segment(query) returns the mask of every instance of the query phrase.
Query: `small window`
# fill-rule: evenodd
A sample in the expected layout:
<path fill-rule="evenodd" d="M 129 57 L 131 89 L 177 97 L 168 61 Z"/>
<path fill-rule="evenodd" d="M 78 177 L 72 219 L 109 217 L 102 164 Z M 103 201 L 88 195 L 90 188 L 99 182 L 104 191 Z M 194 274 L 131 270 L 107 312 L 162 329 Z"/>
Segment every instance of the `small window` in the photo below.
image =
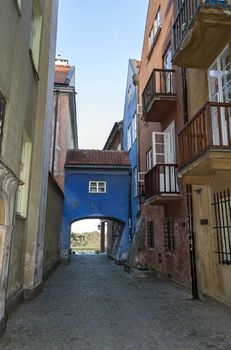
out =
<path fill-rule="evenodd" d="M 128 106 L 130 104 L 131 100 L 131 84 L 128 89 L 127 97 L 128 101 Z"/>
<path fill-rule="evenodd" d="M 33 64 L 36 71 L 37 73 L 38 71 L 39 61 L 40 47 L 41 35 L 42 19 L 40 6 L 38 0 L 34 0 L 33 3 L 31 14 L 31 18 L 30 39 L 30 51 Z"/>
<path fill-rule="evenodd" d="M 153 249 L 154 249 L 154 226 L 153 221 L 148 221 L 147 224 L 147 244 L 148 248 Z"/>
<path fill-rule="evenodd" d="M 217 242 L 217 249 L 216 253 L 218 254 L 219 262 L 221 264 L 231 265 L 231 197 L 229 189 L 222 191 L 213 194 L 214 201 L 212 204 L 214 207 L 215 224 L 214 228 L 216 232 Z"/>
<path fill-rule="evenodd" d="M 173 219 L 169 218 L 167 218 L 165 219 L 165 223 L 166 241 L 166 247 L 168 251 L 173 251 L 174 249 L 174 224 Z"/>
<path fill-rule="evenodd" d="M 23 0 L 15 0 L 16 7 L 18 12 L 18 15 L 21 16 L 22 1 Z"/>
<path fill-rule="evenodd" d="M 148 41 L 149 49 L 153 47 L 152 46 L 154 45 L 154 37 L 155 37 L 154 33 L 154 29 L 152 26 L 150 33 L 149 34 Z"/>
<path fill-rule="evenodd" d="M 153 168 L 153 150 L 151 149 L 147 152 L 146 157 L 146 164 L 147 172 Z"/>
<path fill-rule="evenodd" d="M 159 8 L 156 15 L 154 25 L 154 35 L 155 37 L 160 27 L 161 23 L 161 19 L 160 8 Z"/>
<path fill-rule="evenodd" d="M 90 181 L 89 184 L 89 193 L 106 193 L 106 182 L 104 181 Z"/>
<path fill-rule="evenodd" d="M 132 143 L 134 143 L 136 139 L 137 135 L 137 123 L 136 112 L 133 116 L 132 121 Z"/>
<path fill-rule="evenodd" d="M 1 93 L 0 94 L 0 150 L 1 152 L 1 147 L 3 136 L 3 131 L 4 121 L 5 113 L 6 101 L 4 97 L 3 97 Z"/>
<path fill-rule="evenodd" d="M 130 150 L 132 142 L 131 137 L 132 139 L 131 128 L 131 123 L 127 129 L 127 144 L 128 150 Z"/>
<path fill-rule="evenodd" d="M 134 197 L 137 197 L 138 193 L 138 186 L 137 171 L 137 167 L 135 167 L 133 171 L 134 181 Z"/>
<path fill-rule="evenodd" d="M 22 151 L 21 155 L 20 170 L 20 175 L 19 177 L 21 181 L 22 179 L 23 185 L 18 187 L 17 193 L 16 212 L 20 215 L 24 217 L 28 216 L 27 215 L 27 205 L 28 199 L 29 183 L 30 173 L 31 151 L 31 143 L 29 138 L 25 131 L 24 130 L 23 136 Z"/>

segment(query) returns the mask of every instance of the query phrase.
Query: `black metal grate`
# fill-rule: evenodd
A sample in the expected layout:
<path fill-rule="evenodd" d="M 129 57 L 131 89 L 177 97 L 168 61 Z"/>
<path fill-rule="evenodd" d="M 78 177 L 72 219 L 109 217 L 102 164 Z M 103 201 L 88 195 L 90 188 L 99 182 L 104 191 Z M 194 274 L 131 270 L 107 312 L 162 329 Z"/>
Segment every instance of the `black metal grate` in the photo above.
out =
<path fill-rule="evenodd" d="M 5 111 L 6 101 L 5 99 L 1 94 L 0 92 L 0 153 L 1 151 L 1 147 L 3 136 L 3 131 L 4 121 Z"/>
<path fill-rule="evenodd" d="M 174 223 L 172 218 L 165 218 L 165 229 L 166 245 L 166 249 L 169 251 L 174 251 L 175 246 L 174 233 Z"/>
<path fill-rule="evenodd" d="M 153 221 L 148 221 L 147 224 L 147 246 L 151 249 L 155 248 L 154 247 L 154 226 Z"/>
<path fill-rule="evenodd" d="M 213 194 L 214 202 L 211 204 L 214 206 L 216 226 L 213 227 L 216 229 L 217 241 L 217 246 L 218 250 L 216 252 L 218 255 L 220 264 L 224 264 L 231 265 L 231 200 L 230 193 L 229 189 L 222 191 Z"/>

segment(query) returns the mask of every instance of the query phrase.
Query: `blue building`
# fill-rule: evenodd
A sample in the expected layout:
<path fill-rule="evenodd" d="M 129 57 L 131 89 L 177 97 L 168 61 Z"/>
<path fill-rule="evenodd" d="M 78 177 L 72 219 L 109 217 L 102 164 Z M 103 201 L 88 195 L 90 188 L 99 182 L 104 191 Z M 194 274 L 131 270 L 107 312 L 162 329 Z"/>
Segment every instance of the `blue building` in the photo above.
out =
<path fill-rule="evenodd" d="M 110 220 L 118 223 L 120 228 L 115 236 L 108 243 L 114 250 L 113 258 L 117 261 L 126 261 L 129 242 L 129 207 L 128 202 L 130 187 L 130 163 L 127 152 L 107 150 L 83 150 L 75 149 L 73 150 L 68 150 L 65 167 L 65 179 L 64 190 L 65 198 L 64 202 L 62 231 L 61 242 L 61 254 L 63 258 L 68 258 L 70 246 L 70 229 L 73 222 L 84 219 L 95 218 L 105 220 Z"/>
<path fill-rule="evenodd" d="M 137 129 L 138 131 L 137 122 L 137 103 L 138 99 L 137 84 L 139 69 L 140 62 L 134 59 L 130 59 L 128 65 L 127 82 L 125 100 L 123 122 L 123 134 L 122 149 L 128 152 L 129 157 L 131 164 L 131 194 L 130 198 L 131 216 L 131 221 L 130 225 L 131 229 L 131 238 L 135 235 L 135 227 L 139 208 L 138 189 L 138 140 Z"/>

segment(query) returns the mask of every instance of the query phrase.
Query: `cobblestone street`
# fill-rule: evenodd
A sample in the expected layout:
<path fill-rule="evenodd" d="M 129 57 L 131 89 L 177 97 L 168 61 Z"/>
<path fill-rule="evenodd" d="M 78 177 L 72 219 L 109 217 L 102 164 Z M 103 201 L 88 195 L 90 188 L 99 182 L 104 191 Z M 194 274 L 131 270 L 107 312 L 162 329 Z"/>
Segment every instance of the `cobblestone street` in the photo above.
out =
<path fill-rule="evenodd" d="M 0 342 L 0 349 L 11 350 L 72 350 L 122 350 L 126 349 L 139 350 L 199 350 L 212 349 L 231 350 L 231 315 L 227 309 L 207 302 L 192 301 L 190 295 L 174 285 L 157 279 L 147 280 L 135 280 L 120 267 L 103 255 L 95 256 L 73 255 L 71 265 L 65 266 L 60 266 L 50 279 L 45 284 L 42 294 L 31 302 L 23 303 L 9 319 L 6 333 Z"/>

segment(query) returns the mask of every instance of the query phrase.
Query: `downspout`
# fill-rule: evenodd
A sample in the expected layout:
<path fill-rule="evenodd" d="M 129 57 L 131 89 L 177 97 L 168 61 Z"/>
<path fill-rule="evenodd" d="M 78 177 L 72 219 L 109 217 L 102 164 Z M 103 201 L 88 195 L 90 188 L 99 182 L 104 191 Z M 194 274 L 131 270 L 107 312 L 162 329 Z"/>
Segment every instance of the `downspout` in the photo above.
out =
<path fill-rule="evenodd" d="M 129 232 L 129 243 L 131 243 L 133 238 L 132 235 L 132 211 L 131 207 L 132 203 L 131 205 L 132 200 L 131 202 L 131 198 L 132 190 L 131 192 L 132 184 L 132 179 L 131 175 L 132 173 L 130 168 L 129 173 L 128 196 L 128 208 L 129 224 L 129 228 L 128 226 Z"/>
<path fill-rule="evenodd" d="M 53 137 L 52 154 L 52 161 L 51 170 L 51 174 L 54 175 L 55 159 L 56 140 L 57 128 L 58 113 L 59 101 L 59 91 L 57 90 L 55 91 L 56 95 L 55 101 L 54 116 L 54 126 Z"/>
<path fill-rule="evenodd" d="M 136 152 L 137 156 L 137 176 L 138 176 L 140 169 L 140 149 L 139 145 L 140 135 L 140 119 L 139 121 L 140 115 L 139 116 L 137 112 L 138 112 L 136 109 L 137 118 L 136 123 L 137 121 L 137 148 Z M 139 89 L 140 77 L 139 73 L 133 76 L 133 80 L 136 90 L 136 107 L 139 103 Z M 141 190 L 139 185 L 138 188 L 138 213 L 137 213 L 140 217 L 141 213 L 141 199 L 140 195 Z M 137 182 L 138 184 L 138 180 L 137 178 Z"/>
<path fill-rule="evenodd" d="M 192 296 L 194 300 L 198 299 L 198 295 L 197 272 L 196 263 L 195 240 L 194 221 L 193 214 L 192 191 L 192 187 L 191 185 L 187 185 L 186 189 L 188 214 L 188 219 L 189 239 L 190 261 L 191 274 L 191 278 Z M 186 70 L 187 69 L 183 68 L 181 69 L 182 73 L 182 77 L 183 99 L 183 116 L 184 126 L 188 121 L 188 106 L 187 87 Z"/>

